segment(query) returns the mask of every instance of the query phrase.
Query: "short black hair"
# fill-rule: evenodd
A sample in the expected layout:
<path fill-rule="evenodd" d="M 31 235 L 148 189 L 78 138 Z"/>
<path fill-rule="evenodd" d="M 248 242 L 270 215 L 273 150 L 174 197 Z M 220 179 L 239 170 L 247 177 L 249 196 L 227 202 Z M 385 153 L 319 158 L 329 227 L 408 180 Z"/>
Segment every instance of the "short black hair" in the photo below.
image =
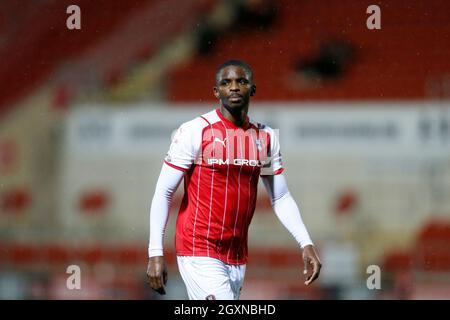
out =
<path fill-rule="evenodd" d="M 226 61 L 219 66 L 216 72 L 216 83 L 220 82 L 219 81 L 219 75 L 221 71 L 225 68 L 229 66 L 236 66 L 241 67 L 244 69 L 248 76 L 250 81 L 253 82 L 253 72 L 250 66 L 245 62 L 240 60 L 232 59 Z"/>

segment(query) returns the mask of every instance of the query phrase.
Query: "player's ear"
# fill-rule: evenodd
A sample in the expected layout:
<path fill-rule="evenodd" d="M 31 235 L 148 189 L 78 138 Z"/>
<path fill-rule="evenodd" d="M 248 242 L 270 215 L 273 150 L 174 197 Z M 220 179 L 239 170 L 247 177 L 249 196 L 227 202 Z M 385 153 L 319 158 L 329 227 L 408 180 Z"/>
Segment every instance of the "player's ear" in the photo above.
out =
<path fill-rule="evenodd" d="M 256 85 L 252 85 L 250 91 L 251 89 L 250 94 L 250 96 L 254 96 L 256 92 Z"/>
<path fill-rule="evenodd" d="M 218 93 L 218 88 L 217 87 L 213 87 L 213 91 L 214 95 L 217 99 L 220 99 L 219 92 Z"/>

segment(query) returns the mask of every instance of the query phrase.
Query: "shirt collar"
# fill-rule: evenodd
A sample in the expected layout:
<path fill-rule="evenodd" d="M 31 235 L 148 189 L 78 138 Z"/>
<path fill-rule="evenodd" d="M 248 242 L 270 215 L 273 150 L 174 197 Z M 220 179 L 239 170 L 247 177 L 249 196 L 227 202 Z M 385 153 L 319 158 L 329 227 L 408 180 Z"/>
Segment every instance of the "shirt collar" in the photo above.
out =
<path fill-rule="evenodd" d="M 237 129 L 238 128 L 240 128 L 246 130 L 250 125 L 249 117 L 247 116 L 242 126 L 241 127 L 237 126 L 232 122 L 223 116 L 223 115 L 220 110 L 220 108 L 217 108 L 216 111 L 217 114 L 222 121 L 226 123 L 230 126 Z"/>

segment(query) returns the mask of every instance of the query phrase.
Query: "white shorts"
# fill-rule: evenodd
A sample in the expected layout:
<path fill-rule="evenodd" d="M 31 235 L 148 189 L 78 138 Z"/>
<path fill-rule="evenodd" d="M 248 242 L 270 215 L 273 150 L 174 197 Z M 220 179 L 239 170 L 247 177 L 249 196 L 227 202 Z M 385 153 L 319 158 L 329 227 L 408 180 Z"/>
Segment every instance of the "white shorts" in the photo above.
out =
<path fill-rule="evenodd" d="M 188 294 L 190 300 L 238 300 L 240 295 L 245 275 L 246 265 L 229 265 L 217 259 L 208 257 L 181 256 L 177 256 L 178 267 L 182 278 L 186 286 Z"/>

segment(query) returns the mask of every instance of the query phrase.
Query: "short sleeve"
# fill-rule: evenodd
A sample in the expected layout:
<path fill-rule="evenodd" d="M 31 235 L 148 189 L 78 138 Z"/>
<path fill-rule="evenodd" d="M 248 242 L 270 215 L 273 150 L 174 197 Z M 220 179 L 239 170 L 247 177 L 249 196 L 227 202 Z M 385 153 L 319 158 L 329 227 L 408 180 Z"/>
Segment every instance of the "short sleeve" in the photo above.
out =
<path fill-rule="evenodd" d="M 281 152 L 280 147 L 278 132 L 268 127 L 265 128 L 269 134 L 270 140 L 270 146 L 268 149 L 268 153 L 266 161 L 261 170 L 260 176 L 276 175 L 281 174 L 284 170 Z"/>
<path fill-rule="evenodd" d="M 191 166 L 194 162 L 197 156 L 199 141 L 197 141 L 195 126 L 188 122 L 189 123 L 185 123 L 178 128 L 172 139 L 171 144 L 164 160 L 166 164 L 176 169 L 183 171 L 187 171 Z"/>

